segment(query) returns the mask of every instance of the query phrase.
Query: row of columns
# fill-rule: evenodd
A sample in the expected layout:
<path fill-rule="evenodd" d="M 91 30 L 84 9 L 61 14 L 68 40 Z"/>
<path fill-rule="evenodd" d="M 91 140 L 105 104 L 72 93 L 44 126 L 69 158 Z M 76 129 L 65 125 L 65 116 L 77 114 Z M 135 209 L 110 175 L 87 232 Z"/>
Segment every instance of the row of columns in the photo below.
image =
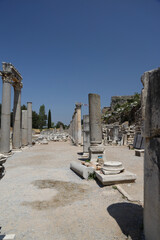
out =
<path fill-rule="evenodd" d="M 104 151 L 104 147 L 102 145 L 102 136 L 101 115 L 101 111 L 100 96 L 97 94 L 90 94 L 88 95 L 89 107 L 89 115 L 84 115 L 83 118 L 83 153 L 89 153 L 90 160 L 92 161 L 96 161 L 98 156 L 99 155 L 103 155 Z M 73 141 L 76 145 L 80 145 L 81 143 L 81 104 L 76 104 L 76 107 L 73 115 L 72 120 L 70 123 L 69 133 L 71 136 Z"/>
<path fill-rule="evenodd" d="M 73 141 L 75 145 L 81 145 L 82 143 L 81 139 L 82 137 L 81 131 L 82 133 L 81 124 L 81 105 L 80 103 L 76 103 L 75 106 L 75 110 L 70 123 L 69 133 L 72 138 Z"/>
<path fill-rule="evenodd" d="M 18 149 L 23 145 L 31 145 L 32 143 L 32 103 L 30 102 L 27 103 L 27 110 L 23 110 L 22 113 L 22 119 L 21 116 L 21 93 L 22 83 L 20 82 L 14 82 L 13 84 L 11 78 L 6 76 L 2 76 L 3 87 L 2 96 L 2 101 L 1 122 L 1 141 L 0 152 L 3 153 L 8 153 L 10 150 L 10 123 L 11 101 L 11 85 L 13 85 L 14 89 L 14 97 L 13 118 L 13 127 L 12 148 L 14 149 Z M 21 128 L 22 126 L 22 130 L 21 132 Z"/>

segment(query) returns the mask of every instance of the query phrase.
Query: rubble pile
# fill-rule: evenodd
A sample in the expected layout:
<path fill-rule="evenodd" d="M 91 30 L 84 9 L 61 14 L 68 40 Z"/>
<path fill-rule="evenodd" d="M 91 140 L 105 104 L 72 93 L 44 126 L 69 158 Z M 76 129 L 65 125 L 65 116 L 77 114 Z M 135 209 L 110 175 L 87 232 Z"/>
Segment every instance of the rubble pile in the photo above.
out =
<path fill-rule="evenodd" d="M 66 132 L 57 132 L 53 130 L 45 130 L 47 131 L 43 131 L 39 134 L 41 135 L 35 135 L 35 143 L 40 144 L 48 144 L 49 141 L 60 142 L 64 142 L 68 141 L 69 137 L 69 134 Z"/>
<path fill-rule="evenodd" d="M 117 123 L 105 125 L 103 127 L 103 134 L 104 144 L 107 145 L 107 144 L 112 145 L 124 145 L 126 146 L 133 145 L 135 134 L 135 125 L 130 125 L 130 127 L 128 122 L 124 122 L 124 123 L 120 125 Z"/>
<path fill-rule="evenodd" d="M 0 180 L 5 174 L 5 169 L 3 165 L 6 161 L 8 157 L 8 156 L 1 154 L 0 155 Z"/>

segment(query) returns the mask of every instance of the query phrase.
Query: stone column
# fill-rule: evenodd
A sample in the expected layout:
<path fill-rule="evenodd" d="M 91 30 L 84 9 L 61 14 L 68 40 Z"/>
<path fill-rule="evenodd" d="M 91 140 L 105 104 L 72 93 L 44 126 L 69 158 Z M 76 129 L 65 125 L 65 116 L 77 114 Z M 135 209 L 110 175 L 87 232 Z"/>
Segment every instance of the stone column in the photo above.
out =
<path fill-rule="evenodd" d="M 8 153 L 10 150 L 10 121 L 11 103 L 11 82 L 10 78 L 4 77 L 2 77 L 3 84 L 2 101 L 1 119 L 1 153 Z"/>
<path fill-rule="evenodd" d="M 74 119 L 75 121 L 75 127 L 74 131 L 75 141 L 76 146 L 78 142 L 77 138 L 78 140 L 78 135 L 77 128 L 78 130 L 77 117 L 77 110 L 75 109 Z"/>
<path fill-rule="evenodd" d="M 89 115 L 84 115 L 83 118 L 83 152 L 84 154 L 89 152 L 90 143 L 90 139 L 89 124 Z"/>
<path fill-rule="evenodd" d="M 24 146 L 28 145 L 28 129 L 27 125 L 28 123 L 27 114 L 27 110 L 22 110 L 22 146 Z"/>
<path fill-rule="evenodd" d="M 28 102 L 27 105 L 27 119 L 28 133 L 28 145 L 32 145 L 32 102 Z"/>
<path fill-rule="evenodd" d="M 100 96 L 97 94 L 89 94 L 89 112 L 90 130 L 90 145 L 91 145 L 89 149 L 90 160 L 93 161 L 97 161 L 98 155 L 103 155 L 104 151 L 104 147 L 102 145 L 102 136 L 101 117 L 101 113 Z"/>
<path fill-rule="evenodd" d="M 21 146 L 21 86 L 22 88 L 21 84 L 17 83 L 15 83 L 13 84 L 14 90 L 14 100 L 13 117 L 13 137 L 12 148 L 15 149 L 19 149 Z"/>
<path fill-rule="evenodd" d="M 119 126 L 113 126 L 113 144 L 117 144 L 119 139 L 118 137 L 119 133 Z"/>
<path fill-rule="evenodd" d="M 142 76 L 141 80 L 143 84 L 144 88 L 142 91 L 142 100 L 143 98 L 142 107 L 142 118 L 144 121 L 144 125 L 142 129 L 142 133 L 145 138 L 145 145 L 144 168 L 144 231 L 146 240 L 159 240 L 160 236 L 160 68 L 147 72 Z"/>
<path fill-rule="evenodd" d="M 77 137 L 76 141 L 77 145 L 81 145 L 81 131 L 82 133 L 81 124 L 81 105 L 82 104 L 78 103 L 76 105 L 76 136 L 77 134 L 76 138 Z"/>

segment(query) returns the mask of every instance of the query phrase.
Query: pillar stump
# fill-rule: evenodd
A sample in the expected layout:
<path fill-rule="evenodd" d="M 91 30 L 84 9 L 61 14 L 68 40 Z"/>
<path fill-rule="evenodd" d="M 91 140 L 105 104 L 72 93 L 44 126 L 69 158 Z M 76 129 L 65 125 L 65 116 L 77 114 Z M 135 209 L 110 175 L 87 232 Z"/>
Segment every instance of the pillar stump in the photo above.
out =
<path fill-rule="evenodd" d="M 83 118 L 83 154 L 88 153 L 89 153 L 90 142 L 90 138 L 89 125 L 89 115 L 84 115 Z"/>
<path fill-rule="evenodd" d="M 102 136 L 101 117 L 101 113 L 100 96 L 97 94 L 90 94 L 88 95 L 89 101 L 89 118 L 90 124 L 89 122 L 90 128 L 90 141 L 89 156 L 91 161 L 96 162 L 99 155 L 103 155 L 104 153 L 104 147 L 102 144 Z"/>
<path fill-rule="evenodd" d="M 24 146 L 28 145 L 28 129 L 27 124 L 28 126 L 27 115 L 27 110 L 22 110 L 22 146 Z"/>

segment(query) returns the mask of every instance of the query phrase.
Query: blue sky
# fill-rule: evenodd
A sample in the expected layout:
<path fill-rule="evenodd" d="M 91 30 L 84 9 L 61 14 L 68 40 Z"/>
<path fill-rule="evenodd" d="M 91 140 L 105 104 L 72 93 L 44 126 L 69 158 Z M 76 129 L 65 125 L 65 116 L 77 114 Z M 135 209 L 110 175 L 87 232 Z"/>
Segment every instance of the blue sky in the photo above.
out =
<path fill-rule="evenodd" d="M 129 95 L 141 91 L 142 85 L 140 81 L 141 75 L 146 71 L 156 68 L 160 66 L 160 0 L 42 0 L 0 0 L 0 62 L 11 62 L 19 71 L 23 77 L 22 104 L 26 104 L 27 101 L 33 101 L 33 110 L 39 111 L 40 105 L 44 104 L 46 108 L 47 113 L 50 108 L 52 112 L 52 121 L 56 122 L 59 120 L 68 124 L 71 119 L 74 110 L 74 106 L 76 102 L 88 103 L 88 93 L 97 93 L 101 95 L 101 107 L 109 106 L 111 96 L 118 95 Z M 2 81 L 0 81 L 0 98 L 2 98 Z M 83 113 L 87 113 L 87 107 L 83 107 Z M 13 101 L 13 90 L 12 92 L 12 103 Z"/>

